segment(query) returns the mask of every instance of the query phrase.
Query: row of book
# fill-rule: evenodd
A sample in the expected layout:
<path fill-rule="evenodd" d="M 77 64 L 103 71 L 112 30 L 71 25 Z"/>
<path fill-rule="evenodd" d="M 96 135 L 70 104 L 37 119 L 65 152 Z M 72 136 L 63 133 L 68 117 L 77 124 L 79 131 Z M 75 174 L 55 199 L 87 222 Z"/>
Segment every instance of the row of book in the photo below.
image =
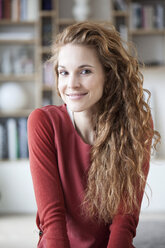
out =
<path fill-rule="evenodd" d="M 145 5 L 138 3 L 133 3 L 131 4 L 130 13 L 130 27 L 132 30 L 142 28 L 147 30 L 148 29 L 163 29 L 165 26 L 165 17 L 164 13 L 165 9 L 165 5 L 160 3 L 158 3 L 151 5 Z"/>
<path fill-rule="evenodd" d="M 7 159 L 12 160 L 19 159 L 28 158 L 28 152 L 27 133 L 27 118 L 23 117 L 19 118 L 1 118 L 0 121 L 0 160 Z"/>
<path fill-rule="evenodd" d="M 36 0 L 0 0 L 0 20 L 3 19 L 8 19 L 14 21 L 33 21 L 37 20 L 38 16 L 37 14 L 38 12 L 38 1 Z"/>

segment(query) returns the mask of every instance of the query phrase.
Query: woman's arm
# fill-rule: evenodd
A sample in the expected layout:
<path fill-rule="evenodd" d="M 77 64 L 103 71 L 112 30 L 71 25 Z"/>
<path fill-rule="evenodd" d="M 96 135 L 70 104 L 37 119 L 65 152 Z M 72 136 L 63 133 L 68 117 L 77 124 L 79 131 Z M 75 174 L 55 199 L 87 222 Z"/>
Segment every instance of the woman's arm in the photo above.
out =
<path fill-rule="evenodd" d="M 133 214 L 126 214 L 124 215 L 120 214 L 120 213 L 115 216 L 110 227 L 110 236 L 108 246 L 107 248 L 133 248 L 133 239 L 136 235 L 136 230 L 139 220 L 139 216 L 140 212 L 137 210 L 135 210 Z M 148 174 L 149 168 L 149 157 L 146 162 L 145 162 L 143 166 L 145 175 L 146 179 Z M 138 192 L 138 194 L 139 209 L 141 208 L 142 198 L 143 198 L 144 190 L 142 193 Z M 138 191 L 138 187 L 137 190 Z"/>
<path fill-rule="evenodd" d="M 68 248 L 70 247 L 66 229 L 65 210 L 63 195 L 60 179 L 58 171 L 58 164 L 54 142 L 54 132 L 50 121 L 48 116 L 44 111 L 40 109 L 35 109 L 30 115 L 28 119 L 28 138 L 29 150 L 30 166 L 31 172 L 34 188 L 38 211 L 41 227 L 43 231 L 42 241 L 46 245 L 40 247 L 49 248 Z"/>

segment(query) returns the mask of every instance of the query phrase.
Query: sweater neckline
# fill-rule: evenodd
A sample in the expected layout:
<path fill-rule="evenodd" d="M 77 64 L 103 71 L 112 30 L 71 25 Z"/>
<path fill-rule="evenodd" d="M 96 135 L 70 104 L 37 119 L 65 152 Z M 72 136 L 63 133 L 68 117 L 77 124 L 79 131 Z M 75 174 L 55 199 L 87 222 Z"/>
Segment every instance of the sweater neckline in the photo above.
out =
<path fill-rule="evenodd" d="M 64 108 L 66 113 L 69 120 L 69 122 L 71 125 L 72 129 L 74 132 L 76 136 L 80 141 L 82 144 L 88 147 L 92 147 L 93 146 L 85 142 L 82 138 L 78 133 L 75 127 L 75 125 L 72 111 L 70 110 L 66 104 L 64 104 Z"/>

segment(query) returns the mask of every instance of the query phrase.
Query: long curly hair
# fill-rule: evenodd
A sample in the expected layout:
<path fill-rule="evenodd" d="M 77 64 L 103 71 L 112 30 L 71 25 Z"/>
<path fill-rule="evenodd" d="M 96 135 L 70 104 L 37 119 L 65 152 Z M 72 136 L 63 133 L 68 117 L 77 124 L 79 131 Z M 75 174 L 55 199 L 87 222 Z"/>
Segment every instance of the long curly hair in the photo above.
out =
<path fill-rule="evenodd" d="M 98 220 L 102 220 L 107 223 L 120 211 L 124 214 L 132 213 L 136 210 L 139 211 L 139 201 L 141 201 L 146 181 L 146 176 L 148 172 L 148 168 L 147 163 L 149 162 L 151 147 L 155 148 L 160 139 L 159 133 L 153 129 L 151 113 L 148 101 L 145 101 L 144 92 L 147 92 L 150 99 L 150 91 L 143 89 L 143 77 L 140 71 L 136 53 L 132 53 L 133 50 L 129 44 L 124 45 L 120 35 L 112 25 L 108 23 L 97 23 L 85 21 L 77 23 L 67 27 L 62 33 L 58 34 L 52 46 L 52 55 L 51 60 L 53 61 L 58 85 L 58 53 L 61 47 L 69 43 L 91 47 L 95 49 L 98 57 L 104 69 L 106 77 L 103 95 L 98 104 L 98 111 L 91 118 L 95 135 L 95 140 L 91 152 L 91 163 L 87 177 L 87 184 L 83 206 L 90 217 L 97 217 Z"/>

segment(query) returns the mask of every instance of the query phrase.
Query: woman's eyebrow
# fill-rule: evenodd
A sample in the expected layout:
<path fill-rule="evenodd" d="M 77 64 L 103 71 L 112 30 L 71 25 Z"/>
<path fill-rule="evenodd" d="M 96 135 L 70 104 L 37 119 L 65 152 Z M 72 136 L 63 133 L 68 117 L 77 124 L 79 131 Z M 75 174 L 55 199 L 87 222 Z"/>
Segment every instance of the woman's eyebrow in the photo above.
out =
<path fill-rule="evenodd" d="M 81 65 L 77 68 L 90 67 L 94 68 L 94 66 L 88 64 L 85 64 Z"/>
<path fill-rule="evenodd" d="M 85 64 L 78 66 L 78 68 L 91 67 L 95 68 L 94 67 L 94 66 L 88 64 Z M 61 65 L 59 65 L 58 68 L 60 67 L 61 68 L 67 68 L 65 66 Z"/>

